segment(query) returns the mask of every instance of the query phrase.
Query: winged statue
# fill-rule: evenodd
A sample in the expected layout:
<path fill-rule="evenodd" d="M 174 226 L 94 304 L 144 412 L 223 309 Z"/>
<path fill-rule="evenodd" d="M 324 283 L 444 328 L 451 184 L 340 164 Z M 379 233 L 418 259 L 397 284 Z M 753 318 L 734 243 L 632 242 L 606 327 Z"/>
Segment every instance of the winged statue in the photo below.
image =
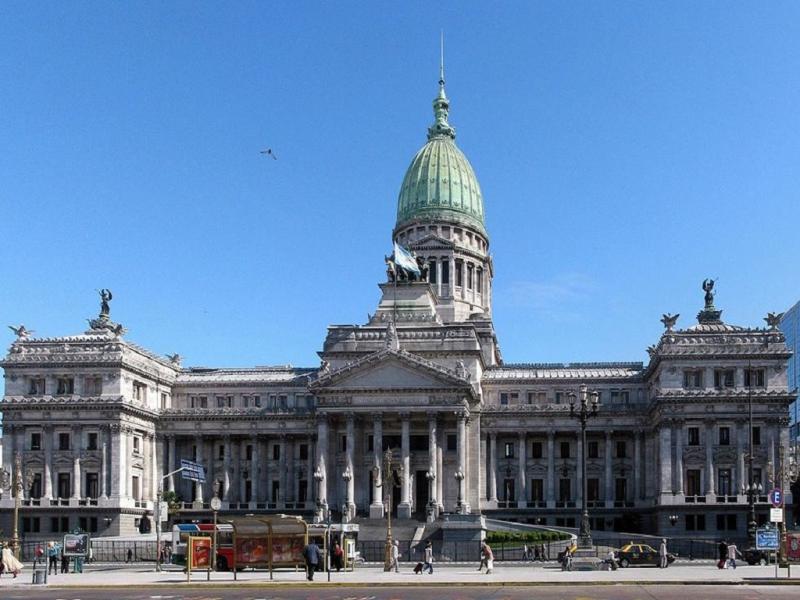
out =
<path fill-rule="evenodd" d="M 662 315 L 661 321 L 665 327 L 667 331 L 671 331 L 675 325 L 680 315 L 678 314 L 673 315 L 668 313 Z"/>
<path fill-rule="evenodd" d="M 779 313 L 769 312 L 764 319 L 771 330 L 775 330 L 777 329 L 784 314 L 783 312 Z"/>
<path fill-rule="evenodd" d="M 21 324 L 17 327 L 9 325 L 8 327 L 12 330 L 19 340 L 27 339 L 34 331 L 28 329 L 23 325 L 25 324 Z"/>

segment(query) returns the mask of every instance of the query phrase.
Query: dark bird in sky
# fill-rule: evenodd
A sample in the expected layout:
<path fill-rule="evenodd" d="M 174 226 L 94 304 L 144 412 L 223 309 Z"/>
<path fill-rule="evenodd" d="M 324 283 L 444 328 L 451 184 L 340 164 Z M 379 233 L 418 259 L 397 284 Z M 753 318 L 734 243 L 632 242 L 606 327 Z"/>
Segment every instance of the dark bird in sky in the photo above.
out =
<path fill-rule="evenodd" d="M 263 150 L 259 153 L 270 156 L 275 160 L 277 160 L 277 158 L 275 154 L 271 148 L 270 148 Z"/>

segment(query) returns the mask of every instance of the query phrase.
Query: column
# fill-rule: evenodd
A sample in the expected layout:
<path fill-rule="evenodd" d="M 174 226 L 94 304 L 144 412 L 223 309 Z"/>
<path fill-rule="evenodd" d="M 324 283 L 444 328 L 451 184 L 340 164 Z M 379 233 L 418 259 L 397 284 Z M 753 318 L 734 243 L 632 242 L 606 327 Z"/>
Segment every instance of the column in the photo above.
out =
<path fill-rule="evenodd" d="M 682 423 L 675 426 L 673 433 L 675 440 L 676 449 L 675 454 L 675 484 L 674 489 L 676 494 L 680 495 L 684 494 L 684 485 L 683 448 L 683 436 L 684 436 Z"/>
<path fill-rule="evenodd" d="M 745 451 L 746 443 L 745 438 L 746 434 L 744 421 L 740 420 L 736 421 L 737 449 L 737 481 L 734 489 L 734 493 L 739 494 L 744 493 L 742 490 L 742 486 L 748 484 L 745 468 Z"/>
<path fill-rule="evenodd" d="M 73 483 L 72 496 L 74 499 L 78 499 L 82 497 L 81 490 L 81 468 L 79 450 L 73 450 Z"/>
<path fill-rule="evenodd" d="M 445 475 L 443 459 L 443 450 L 445 439 L 445 435 L 440 429 L 437 433 L 439 439 L 437 441 L 437 473 L 438 475 L 436 480 L 437 496 L 437 509 L 440 515 L 444 510 L 444 483 Z"/>
<path fill-rule="evenodd" d="M 497 496 L 497 436 L 496 432 L 490 432 L 489 457 L 489 500 L 495 503 L 495 508 L 498 499 Z"/>
<path fill-rule="evenodd" d="M 579 430 L 576 437 L 577 441 L 576 445 L 577 449 L 577 457 L 575 473 L 576 489 L 576 506 L 582 506 L 583 498 L 583 485 L 582 470 L 581 466 L 583 463 L 585 451 L 581 442 L 582 437 Z"/>
<path fill-rule="evenodd" d="M 519 479 L 517 499 L 517 504 L 518 508 L 527 508 L 527 466 L 526 443 L 526 432 L 520 431 L 518 440 L 519 452 L 518 477 Z"/>
<path fill-rule="evenodd" d="M 317 469 L 315 473 L 315 479 L 318 483 L 317 500 L 317 512 L 314 519 L 320 522 L 325 518 L 328 509 L 327 496 L 327 479 L 326 456 L 329 449 L 327 416 L 323 414 L 317 416 L 317 438 L 316 457 Z"/>
<path fill-rule="evenodd" d="M 435 265 L 436 271 L 436 284 L 437 296 L 442 297 L 442 270 L 441 266 L 442 264 L 442 260 L 440 257 L 436 257 Z"/>
<path fill-rule="evenodd" d="M 604 449 L 605 459 L 605 486 L 604 499 L 606 508 L 611 508 L 614 506 L 613 485 L 613 476 L 612 463 L 613 459 L 612 452 L 612 430 L 607 430 L 605 433 Z"/>
<path fill-rule="evenodd" d="M 279 473 L 279 482 L 278 497 L 273 499 L 276 502 L 280 504 L 280 507 L 283 507 L 286 500 L 287 472 L 286 464 L 287 450 L 286 435 L 282 434 L 280 437 L 279 448 L 280 446 L 279 454 L 280 458 Z"/>
<path fill-rule="evenodd" d="M 112 465 L 112 469 L 119 467 L 119 494 L 121 498 L 130 497 L 130 490 L 131 484 L 128 461 L 128 458 L 131 452 L 131 445 L 129 442 L 129 436 L 130 430 L 124 426 L 120 426 L 119 449 L 119 460 L 117 464 Z"/>
<path fill-rule="evenodd" d="M 428 423 L 429 435 L 429 470 L 431 477 L 428 477 L 429 485 L 429 506 L 436 506 L 436 480 L 439 476 L 437 469 L 437 416 L 434 414 L 429 417 Z M 418 510 L 423 507 L 417 507 Z"/>
<path fill-rule="evenodd" d="M 314 501 L 316 492 L 313 480 L 315 450 L 313 433 L 308 438 L 307 469 L 307 485 L 306 504 L 304 508 L 310 507 Z"/>
<path fill-rule="evenodd" d="M 448 259 L 449 261 L 449 286 L 448 284 L 450 298 L 455 298 L 455 284 L 456 280 L 455 267 L 455 260 L 454 255 L 450 255 Z"/>
<path fill-rule="evenodd" d="M 555 484 L 554 445 L 554 440 L 555 434 L 553 430 L 548 430 L 547 435 L 547 479 L 546 502 L 548 508 L 555 508 Z"/>
<path fill-rule="evenodd" d="M 469 508 L 466 496 L 466 429 L 467 415 L 464 413 L 458 414 L 457 445 L 458 485 L 458 495 L 461 503 L 457 507 L 457 512 L 464 514 L 469 514 Z"/>
<path fill-rule="evenodd" d="M 194 437 L 194 442 L 196 450 L 195 455 L 195 460 L 201 463 L 202 459 L 203 449 L 202 438 L 199 434 Z M 194 482 L 195 490 L 195 502 L 199 503 L 203 503 L 203 490 L 202 483 L 197 481 Z"/>
<path fill-rule="evenodd" d="M 107 427 L 103 426 L 100 430 L 100 434 L 102 442 L 101 445 L 101 465 L 99 477 L 100 481 L 100 492 L 103 499 L 108 499 L 108 489 L 107 485 L 108 481 L 108 443 L 106 439 L 107 437 Z"/>
<path fill-rule="evenodd" d="M 261 445 L 258 437 L 256 433 L 253 433 L 251 437 L 252 452 L 251 471 L 252 491 L 251 502 L 259 502 L 261 497 L 260 486 L 260 482 L 261 478 L 260 473 L 260 463 Z"/>
<path fill-rule="evenodd" d="M 174 471 L 177 470 L 176 441 L 174 433 L 167 436 L 168 456 L 167 463 L 170 474 L 168 478 L 168 487 L 169 491 L 175 491 L 175 476 Z"/>
<path fill-rule="evenodd" d="M 223 461 L 223 497 L 221 500 L 229 502 L 231 501 L 230 485 L 231 485 L 231 454 L 232 450 L 231 443 L 231 439 L 229 434 L 225 434 L 223 437 L 224 450 Z"/>
<path fill-rule="evenodd" d="M 706 495 L 715 495 L 715 478 L 713 454 L 714 447 L 713 422 L 710 421 L 706 423 L 705 439 L 706 459 L 706 487 L 705 491 Z"/>
<path fill-rule="evenodd" d="M 411 508 L 409 496 L 410 464 L 410 415 L 404 412 L 401 416 L 401 462 L 402 466 L 401 487 L 401 501 L 398 507 L 397 517 L 408 519 L 411 515 Z"/>
<path fill-rule="evenodd" d="M 776 444 L 776 429 L 774 425 L 770 423 L 767 430 L 767 439 L 768 443 L 767 450 L 767 460 L 772 469 L 767 469 L 764 475 L 764 484 L 765 490 L 777 487 L 774 474 L 779 466 L 776 461 L 776 454 L 775 450 Z M 766 485 L 767 477 L 769 482 L 769 486 Z"/>
<path fill-rule="evenodd" d="M 295 489 L 297 479 L 296 475 L 295 460 L 295 447 L 296 445 L 294 436 L 287 436 L 286 443 L 286 457 L 285 461 L 286 467 L 286 477 L 285 475 L 286 486 L 284 494 L 284 498 L 285 502 L 293 502 L 296 500 Z"/>
<path fill-rule="evenodd" d="M 370 518 L 374 519 L 383 517 L 383 502 L 384 488 L 382 482 L 382 416 L 376 413 L 373 417 L 373 465 L 372 470 L 373 474 L 372 487 L 372 502 L 370 505 Z M 392 485 L 388 482 L 387 485 Z M 387 486 L 386 490 L 390 489 Z"/>
<path fill-rule="evenodd" d="M 658 442 L 659 450 L 660 485 L 659 490 L 662 503 L 668 503 L 667 498 L 672 496 L 672 465 L 671 428 L 666 423 L 661 426 L 659 433 L 659 438 Z"/>
<path fill-rule="evenodd" d="M 238 488 L 238 498 L 240 503 L 243 503 L 247 501 L 246 494 L 246 484 L 245 471 L 243 470 L 238 478 L 239 483 Z M 246 460 L 246 447 L 248 442 L 248 438 L 244 438 L 239 441 L 238 447 L 239 453 L 239 464 Z"/>
<path fill-rule="evenodd" d="M 638 431 L 634 431 L 634 471 L 633 484 L 634 488 L 633 501 L 636 503 L 642 497 L 641 484 L 641 452 L 642 432 L 637 430 Z"/>
<path fill-rule="evenodd" d="M 155 501 L 157 497 L 158 491 L 162 489 L 162 480 L 161 463 L 158 457 L 163 457 L 163 436 L 159 435 L 151 434 L 152 446 L 152 493 L 151 497 Z"/>
<path fill-rule="evenodd" d="M 121 474 L 118 468 L 120 464 L 121 446 L 122 442 L 121 429 L 117 423 L 110 426 L 111 436 L 111 462 L 110 466 L 111 482 L 111 496 L 115 498 L 121 497 Z"/>
<path fill-rule="evenodd" d="M 42 440 L 44 447 L 44 465 L 43 474 L 44 498 L 48 500 L 53 499 L 53 489 L 52 482 L 53 482 L 51 466 L 53 461 L 52 452 L 53 443 L 52 436 L 52 427 L 48 425 L 43 427 Z M 11 461 L 4 464 L 14 464 Z M 102 471 L 105 473 L 105 469 Z"/>
<path fill-rule="evenodd" d="M 346 470 L 350 475 L 346 482 L 346 501 L 349 520 L 355 516 L 355 480 L 356 476 L 354 468 L 355 421 L 355 414 L 349 413 L 346 420 Z"/>

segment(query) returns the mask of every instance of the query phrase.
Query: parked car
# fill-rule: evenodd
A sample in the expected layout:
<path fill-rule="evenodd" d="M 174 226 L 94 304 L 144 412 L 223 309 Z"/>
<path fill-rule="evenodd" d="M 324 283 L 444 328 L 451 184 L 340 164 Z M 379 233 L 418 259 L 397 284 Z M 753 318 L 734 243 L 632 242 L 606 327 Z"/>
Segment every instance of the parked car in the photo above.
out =
<path fill-rule="evenodd" d="M 646 544 L 627 544 L 620 549 L 616 554 L 619 561 L 619 566 L 624 567 L 642 565 L 658 566 L 659 560 L 658 551 L 652 547 Z M 672 564 L 676 558 L 674 554 L 668 552 L 667 557 L 668 564 Z"/>

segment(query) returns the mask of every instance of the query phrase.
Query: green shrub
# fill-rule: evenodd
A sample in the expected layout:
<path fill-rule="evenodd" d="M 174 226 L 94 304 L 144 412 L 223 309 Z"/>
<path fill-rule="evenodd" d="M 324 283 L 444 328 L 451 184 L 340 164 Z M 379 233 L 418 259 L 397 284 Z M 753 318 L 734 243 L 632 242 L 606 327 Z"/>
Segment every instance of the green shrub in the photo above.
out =
<path fill-rule="evenodd" d="M 523 543 L 527 542 L 542 543 L 570 539 L 568 534 L 556 531 L 548 530 L 540 530 L 542 531 L 519 532 L 508 532 L 496 531 L 487 532 L 486 537 L 486 541 L 491 544 L 494 543 Z"/>

